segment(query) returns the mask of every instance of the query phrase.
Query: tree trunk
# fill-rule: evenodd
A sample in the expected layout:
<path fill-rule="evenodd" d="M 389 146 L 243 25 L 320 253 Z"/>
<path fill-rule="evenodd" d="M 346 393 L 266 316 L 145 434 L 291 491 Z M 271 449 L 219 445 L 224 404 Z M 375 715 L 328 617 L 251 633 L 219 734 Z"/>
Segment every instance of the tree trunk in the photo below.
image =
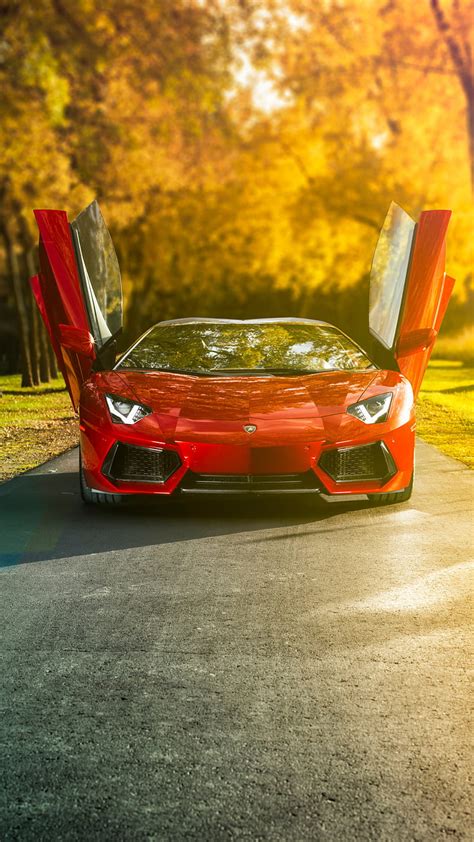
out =
<path fill-rule="evenodd" d="M 41 380 L 40 375 L 40 346 L 39 333 L 40 327 L 38 309 L 30 287 L 29 304 L 30 330 L 30 346 L 32 373 L 33 380 L 35 385 L 39 385 Z M 24 241 L 24 255 L 27 273 L 30 277 L 34 275 L 36 269 L 33 250 L 25 238 Z"/>
<path fill-rule="evenodd" d="M 473 193 L 474 191 L 474 83 L 471 83 L 471 88 L 466 90 L 467 104 L 467 116 L 469 137 L 470 151 L 471 186 Z"/>
<path fill-rule="evenodd" d="M 52 378 L 55 379 L 58 377 L 58 373 L 56 357 L 52 348 L 49 343 L 48 351 L 49 363 L 51 375 Z"/>
<path fill-rule="evenodd" d="M 30 295 L 30 343 L 31 363 L 33 381 L 35 385 L 40 385 L 40 356 L 39 333 L 39 318 L 36 303 L 31 292 Z"/>
<path fill-rule="evenodd" d="M 28 314 L 26 306 L 18 258 L 16 251 L 14 239 L 5 224 L 2 228 L 2 232 L 5 243 L 9 268 L 13 286 L 14 297 L 18 318 L 22 373 L 22 387 L 29 387 L 33 386 L 33 381 L 29 341 L 29 329 Z"/>
<path fill-rule="evenodd" d="M 474 190 L 474 80 L 472 72 L 472 57 L 471 46 L 468 40 L 464 41 L 462 37 L 456 33 L 456 20 L 454 27 L 447 17 L 445 12 L 441 6 L 440 0 L 430 0 L 431 7 L 439 32 L 445 43 L 451 57 L 452 63 L 461 85 L 466 99 L 466 111 L 470 161 L 471 183 L 471 189 Z M 452 6 L 455 11 L 456 6 Z"/>
<path fill-rule="evenodd" d="M 49 356 L 49 342 L 43 322 L 41 319 L 39 326 L 40 356 L 40 379 L 41 383 L 49 383 L 51 379 L 51 372 Z"/>

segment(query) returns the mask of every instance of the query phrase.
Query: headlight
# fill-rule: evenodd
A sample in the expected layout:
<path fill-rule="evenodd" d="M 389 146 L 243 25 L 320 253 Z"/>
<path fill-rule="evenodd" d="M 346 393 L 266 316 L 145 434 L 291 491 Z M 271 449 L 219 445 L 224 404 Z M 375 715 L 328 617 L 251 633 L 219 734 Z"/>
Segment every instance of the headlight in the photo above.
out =
<path fill-rule="evenodd" d="M 113 423 L 133 424 L 137 422 L 148 415 L 152 412 L 151 408 L 117 396 L 106 394 L 105 398 Z"/>
<path fill-rule="evenodd" d="M 360 420 L 366 424 L 380 423 L 386 421 L 389 415 L 393 393 L 386 393 L 378 395 L 352 405 L 347 408 L 347 412 Z"/>

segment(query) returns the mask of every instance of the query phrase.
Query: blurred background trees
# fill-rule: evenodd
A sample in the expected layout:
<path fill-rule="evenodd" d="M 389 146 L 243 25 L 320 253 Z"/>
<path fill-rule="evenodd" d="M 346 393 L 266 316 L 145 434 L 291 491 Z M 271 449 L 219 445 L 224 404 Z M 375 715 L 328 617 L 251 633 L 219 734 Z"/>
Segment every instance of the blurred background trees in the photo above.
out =
<path fill-rule="evenodd" d="M 474 145 L 474 101 L 470 41 L 474 4 L 468 0 L 288 0 L 120 0 L 8 0 L 0 4 L 0 296 L 1 360 L 4 370 L 22 364 L 24 384 L 47 380 L 52 364 L 26 281 L 36 265 L 33 207 L 67 208 L 71 218 L 97 196 L 116 243 L 123 274 L 126 304 L 124 345 L 155 320 L 191 314 L 242 317 L 296 314 L 332 320 L 363 339 L 366 326 L 367 277 L 378 230 L 392 198 L 415 216 L 425 207 L 452 207 L 454 214 L 449 237 L 448 268 L 458 281 L 445 328 L 453 332 L 466 326 L 472 303 L 472 192 Z"/>

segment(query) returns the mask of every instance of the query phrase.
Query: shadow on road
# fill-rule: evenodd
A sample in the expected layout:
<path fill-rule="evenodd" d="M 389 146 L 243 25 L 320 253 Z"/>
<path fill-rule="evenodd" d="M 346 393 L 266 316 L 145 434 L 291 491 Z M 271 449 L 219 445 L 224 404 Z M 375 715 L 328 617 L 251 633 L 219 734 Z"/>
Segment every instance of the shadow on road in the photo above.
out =
<path fill-rule="evenodd" d="M 257 498 L 219 498 L 215 496 L 165 499 L 133 498 L 117 508 L 84 506 L 79 497 L 77 472 L 25 474 L 0 487 L 0 566 L 133 548 L 264 529 L 314 523 L 360 507 L 361 503 L 331 505 L 312 496 Z"/>

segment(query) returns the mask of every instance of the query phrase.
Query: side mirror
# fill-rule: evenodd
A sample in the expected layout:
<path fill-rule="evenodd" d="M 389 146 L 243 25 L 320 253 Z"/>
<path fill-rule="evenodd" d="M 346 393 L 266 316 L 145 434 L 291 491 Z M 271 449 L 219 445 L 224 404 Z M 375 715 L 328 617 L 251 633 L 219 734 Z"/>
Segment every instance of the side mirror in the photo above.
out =
<path fill-rule="evenodd" d="M 430 328 L 424 328 L 412 331 L 405 335 L 401 336 L 397 343 L 396 352 L 397 357 L 401 357 L 408 356 L 414 353 L 427 350 L 434 342 L 437 336 L 437 331 Z"/>
<path fill-rule="evenodd" d="M 94 340 L 91 334 L 87 330 L 70 325 L 59 324 L 59 340 L 62 347 L 75 352 L 92 360 L 96 357 Z"/>

